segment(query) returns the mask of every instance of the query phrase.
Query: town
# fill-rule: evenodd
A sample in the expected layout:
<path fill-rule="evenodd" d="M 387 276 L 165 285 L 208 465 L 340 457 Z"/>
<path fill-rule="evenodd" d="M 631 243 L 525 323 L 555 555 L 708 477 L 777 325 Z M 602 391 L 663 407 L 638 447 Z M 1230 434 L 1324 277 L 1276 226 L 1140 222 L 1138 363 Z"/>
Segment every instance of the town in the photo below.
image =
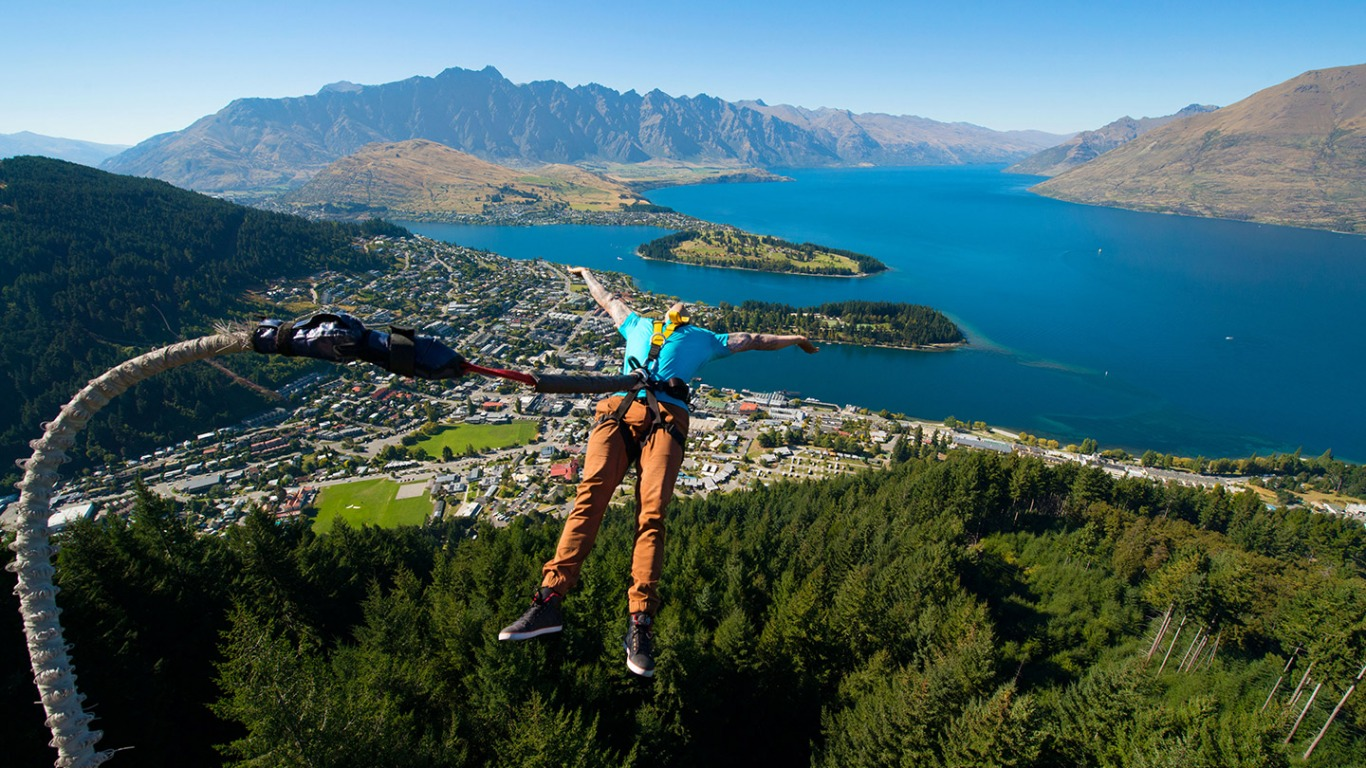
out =
<path fill-rule="evenodd" d="M 129 510 L 139 482 L 158 494 L 181 499 L 194 525 L 205 534 L 220 532 L 260 506 L 279 519 L 313 518 L 315 530 L 327 530 L 340 518 L 358 524 L 419 524 L 432 518 L 478 517 L 503 526 L 521 514 L 561 514 L 572 501 L 595 404 L 593 397 L 537 394 L 506 380 L 469 375 L 455 382 L 406 379 L 361 362 L 342 366 L 299 362 L 299 375 L 271 394 L 278 405 L 233 426 L 207 431 L 114 466 L 98 468 L 67 480 L 53 500 L 49 529 L 56 531 L 74 520 Z M 610 320 L 557 263 L 517 260 L 420 237 L 401 239 L 378 237 L 357 246 L 388 258 L 393 268 L 356 275 L 329 273 L 266 288 L 261 299 L 300 316 L 326 311 L 351 313 L 373 328 L 408 327 L 438 339 L 480 365 L 559 373 L 614 373 L 620 365 L 620 340 Z M 772 482 L 820 479 L 880 467 L 913 455 L 940 457 L 952 449 L 1029 453 L 1049 462 L 1087 462 L 1112 475 L 1242 490 L 1248 479 L 1203 475 L 1142 465 L 1128 456 L 1079 448 L 950 418 L 939 423 L 771 392 L 722 389 L 695 382 L 689 444 L 677 489 L 680 496 L 730 491 Z M 673 298 L 636 293 L 624 277 L 602 276 L 642 311 L 661 311 Z M 1320 510 L 1366 520 L 1366 504 L 1321 505 Z M 629 499 L 628 482 L 617 493 Z"/>

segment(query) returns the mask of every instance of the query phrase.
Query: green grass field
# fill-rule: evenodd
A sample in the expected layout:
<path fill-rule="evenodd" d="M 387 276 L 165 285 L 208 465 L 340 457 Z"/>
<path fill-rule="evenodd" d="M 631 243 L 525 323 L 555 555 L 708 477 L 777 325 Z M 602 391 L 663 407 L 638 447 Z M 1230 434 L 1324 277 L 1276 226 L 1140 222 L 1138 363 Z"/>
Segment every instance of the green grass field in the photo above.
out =
<path fill-rule="evenodd" d="M 438 432 L 418 442 L 416 447 L 424 448 L 431 456 L 440 457 L 444 446 L 449 446 L 457 456 L 461 454 L 470 446 L 479 451 L 525 444 L 531 441 L 537 434 L 537 422 L 528 420 L 518 420 L 507 424 L 491 425 L 475 424 L 446 425 Z"/>
<path fill-rule="evenodd" d="M 316 533 L 328 533 L 340 517 L 353 527 L 368 525 L 390 528 L 407 525 L 421 525 L 431 513 L 432 505 L 430 495 L 425 492 L 420 496 L 400 500 L 395 498 L 400 485 L 387 479 L 378 478 L 322 488 L 315 503 L 320 511 L 312 526 Z"/>

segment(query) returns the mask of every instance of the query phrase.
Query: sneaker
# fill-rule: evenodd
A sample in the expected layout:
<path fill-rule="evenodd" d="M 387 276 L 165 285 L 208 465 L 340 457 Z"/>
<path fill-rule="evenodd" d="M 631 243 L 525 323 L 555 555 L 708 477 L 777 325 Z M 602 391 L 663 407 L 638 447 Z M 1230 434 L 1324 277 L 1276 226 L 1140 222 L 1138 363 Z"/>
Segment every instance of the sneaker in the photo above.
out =
<path fill-rule="evenodd" d="M 631 672 L 644 677 L 652 677 L 654 673 L 653 646 L 653 619 L 648 613 L 638 612 L 631 615 L 624 643 L 627 665 Z"/>
<path fill-rule="evenodd" d="M 500 631 L 498 640 L 522 640 L 561 631 L 563 623 L 560 607 L 562 597 L 547 587 L 541 587 L 533 597 L 531 607 L 518 619 Z"/>

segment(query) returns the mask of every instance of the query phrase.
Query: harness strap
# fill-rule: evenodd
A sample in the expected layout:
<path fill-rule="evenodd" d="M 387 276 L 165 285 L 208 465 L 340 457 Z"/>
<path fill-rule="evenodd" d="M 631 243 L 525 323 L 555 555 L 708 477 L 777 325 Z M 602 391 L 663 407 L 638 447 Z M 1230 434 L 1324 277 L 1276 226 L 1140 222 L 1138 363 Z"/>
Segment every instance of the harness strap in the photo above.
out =
<path fill-rule="evenodd" d="M 616 422 L 617 432 L 621 437 L 628 454 L 629 462 L 633 464 L 638 462 L 643 447 L 634 437 L 625 420 L 626 413 L 635 401 L 635 392 L 633 391 L 624 396 L 614 412 L 601 416 L 595 429 L 609 422 Z"/>
<path fill-rule="evenodd" d="M 658 431 L 666 431 L 682 450 L 685 446 L 685 436 L 673 422 L 664 419 L 661 406 L 650 387 L 643 386 L 623 397 L 614 411 L 600 417 L 595 429 L 608 422 L 614 422 L 626 448 L 631 463 L 638 463 L 643 447 L 643 443 L 648 443 Z M 636 440 L 625 418 L 631 406 L 637 402 L 637 392 L 643 388 L 646 394 L 645 404 L 648 414 L 645 438 L 643 442 Z"/>
<path fill-rule="evenodd" d="M 414 329 L 406 329 L 391 325 L 389 339 L 389 370 L 403 376 L 410 377 L 414 376 L 416 355 L 415 348 L 415 334 Z"/>
<path fill-rule="evenodd" d="M 638 462 L 642 447 L 635 439 L 625 421 L 626 413 L 644 391 L 647 415 L 645 443 L 651 440 L 657 431 L 664 430 L 683 448 L 685 441 L 684 435 L 675 425 L 664 418 L 659 401 L 655 393 L 659 390 L 685 403 L 691 398 L 687 383 L 677 377 L 662 383 L 656 376 L 658 361 L 662 348 L 675 331 L 688 324 L 689 318 L 671 312 L 666 320 L 654 320 L 650 348 L 644 366 L 634 357 L 627 358 L 628 371 L 644 371 L 642 382 L 628 391 L 613 413 L 604 415 L 599 421 L 599 425 L 609 421 L 616 422 L 632 463 Z"/>
<path fill-rule="evenodd" d="M 292 321 L 287 321 L 280 324 L 276 332 L 276 352 L 285 356 L 293 356 L 292 341 L 295 329 L 295 323 Z"/>
<path fill-rule="evenodd" d="M 670 336 L 680 328 L 689 323 L 689 318 L 682 316 L 677 313 L 669 313 L 667 322 L 657 319 L 653 321 L 653 332 L 651 338 L 651 347 L 648 354 L 647 363 L 653 365 L 658 359 L 661 349 Z"/>
<path fill-rule="evenodd" d="M 653 323 L 653 333 L 651 339 L 651 346 L 647 358 L 647 364 L 651 364 L 657 361 L 663 345 L 672 331 L 672 327 L 666 334 L 664 321 L 656 320 Z"/>

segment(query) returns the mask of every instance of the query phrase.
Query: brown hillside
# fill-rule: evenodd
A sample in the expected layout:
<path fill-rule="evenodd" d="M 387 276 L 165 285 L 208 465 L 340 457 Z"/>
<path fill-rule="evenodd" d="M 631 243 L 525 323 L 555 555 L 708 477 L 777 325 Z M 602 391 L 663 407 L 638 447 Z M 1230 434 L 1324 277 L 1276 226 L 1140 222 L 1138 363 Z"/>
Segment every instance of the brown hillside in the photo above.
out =
<path fill-rule="evenodd" d="M 1366 64 L 1350 67 L 1312 71 L 1219 110 L 1168 124 L 1033 188 L 1038 193 L 1071 201 L 1146 210 L 1366 233 Z"/>
<path fill-rule="evenodd" d="M 282 201 L 300 210 L 325 209 L 336 212 L 377 213 L 392 216 L 418 216 L 504 212 L 514 209 L 537 210 L 562 207 L 578 210 L 613 211 L 643 200 L 623 185 L 569 165 L 547 165 L 528 170 L 514 169 L 487 162 L 429 140 L 412 140 L 394 143 L 374 143 L 329 165 L 302 187 L 287 194 Z"/>

